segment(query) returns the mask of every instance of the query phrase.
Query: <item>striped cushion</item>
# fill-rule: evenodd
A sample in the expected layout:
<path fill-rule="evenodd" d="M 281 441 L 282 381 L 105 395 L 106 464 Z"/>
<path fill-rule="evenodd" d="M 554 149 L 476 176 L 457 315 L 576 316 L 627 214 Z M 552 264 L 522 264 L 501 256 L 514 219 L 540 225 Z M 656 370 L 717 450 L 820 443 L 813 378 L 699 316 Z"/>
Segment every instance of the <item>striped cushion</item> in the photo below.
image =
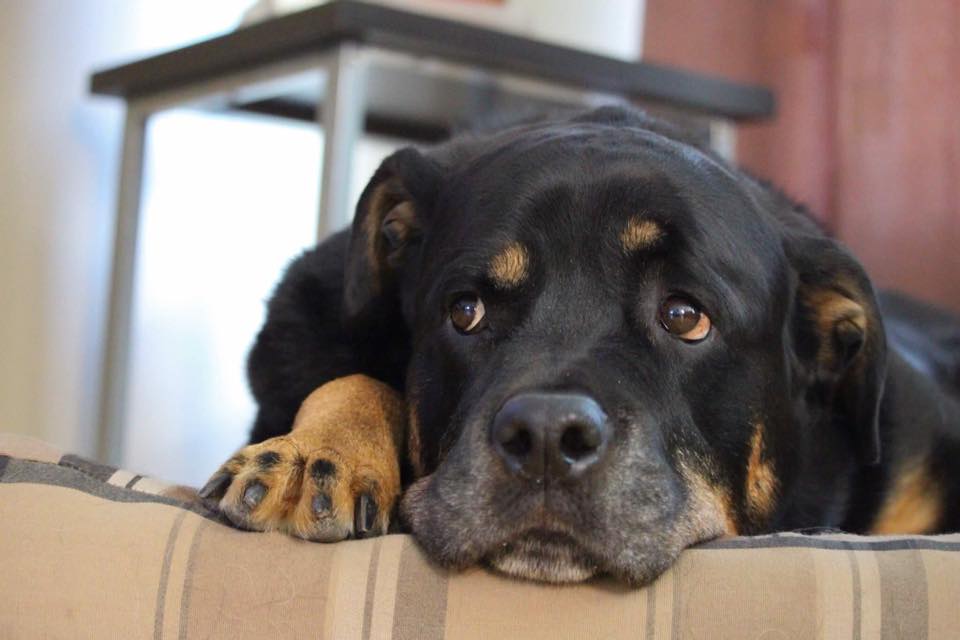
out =
<path fill-rule="evenodd" d="M 778 535 L 720 540 L 684 552 L 675 567 L 646 589 L 629 589 L 607 580 L 567 587 L 542 586 L 503 578 L 481 569 L 452 574 L 434 567 L 405 535 L 326 545 L 299 541 L 281 535 L 242 532 L 225 526 L 214 514 L 171 497 L 177 492 L 156 481 L 58 452 L 36 441 L 0 435 L 0 638 L 68 637 L 121 638 L 297 637 L 324 638 L 634 638 L 960 638 L 960 536 L 866 538 L 847 535 Z"/>

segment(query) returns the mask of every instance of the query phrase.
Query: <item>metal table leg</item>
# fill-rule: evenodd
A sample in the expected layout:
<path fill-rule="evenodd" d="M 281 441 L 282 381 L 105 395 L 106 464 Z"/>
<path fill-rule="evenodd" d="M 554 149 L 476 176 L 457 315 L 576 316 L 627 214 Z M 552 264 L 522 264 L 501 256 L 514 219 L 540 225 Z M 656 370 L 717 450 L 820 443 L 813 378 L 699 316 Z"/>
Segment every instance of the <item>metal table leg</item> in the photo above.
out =
<path fill-rule="evenodd" d="M 100 460 L 119 465 L 122 452 L 123 427 L 126 404 L 135 267 L 140 213 L 146 127 L 148 115 L 133 104 L 128 104 L 123 137 L 109 300 L 108 318 L 101 375 L 98 422 L 97 455 Z"/>
<path fill-rule="evenodd" d="M 324 68 L 324 61 L 314 54 L 275 64 L 271 64 L 223 77 L 208 79 L 191 86 L 128 101 L 124 128 L 117 201 L 117 215 L 114 225 L 113 256 L 106 327 L 100 373 L 100 387 L 97 412 L 96 437 L 97 458 L 116 465 L 121 463 L 129 381 L 132 320 L 138 233 L 140 222 L 146 127 L 150 115 L 171 108 L 188 105 L 207 106 L 214 109 L 227 107 L 234 93 L 244 88 L 302 73 L 310 73 Z M 334 64 L 331 68 L 346 68 L 346 72 L 331 73 L 332 87 L 339 81 L 343 87 L 336 94 L 353 95 L 349 89 L 352 67 L 345 56 L 338 66 Z M 335 121 L 329 125 L 335 131 L 349 131 L 349 112 L 347 127 Z M 340 144 L 349 154 L 353 147 L 348 138 L 347 144 Z M 332 101 L 355 108 L 350 100 Z M 337 189 L 335 185 L 326 191 L 336 195 Z M 335 140 L 344 138 L 342 134 L 333 136 Z M 341 217 L 333 225 L 344 224 Z M 336 166 L 341 163 L 334 159 L 330 164 Z M 348 165 L 345 179 L 350 180 Z M 330 115 L 338 112 L 334 107 Z"/>
<path fill-rule="evenodd" d="M 323 101 L 319 106 L 317 117 L 324 131 L 323 161 L 317 234 L 318 242 L 349 224 L 352 218 L 351 185 L 351 174 L 355 145 L 362 135 L 366 111 L 365 104 L 366 64 L 361 51 L 354 45 L 345 43 L 336 50 L 327 66 L 326 90 Z"/>

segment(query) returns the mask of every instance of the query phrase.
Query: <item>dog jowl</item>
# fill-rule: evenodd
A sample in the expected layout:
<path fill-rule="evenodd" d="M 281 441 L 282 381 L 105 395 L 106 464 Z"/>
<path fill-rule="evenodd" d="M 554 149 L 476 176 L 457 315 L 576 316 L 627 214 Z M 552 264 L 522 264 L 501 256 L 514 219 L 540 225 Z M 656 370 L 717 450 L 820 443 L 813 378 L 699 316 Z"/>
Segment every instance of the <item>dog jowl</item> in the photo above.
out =
<path fill-rule="evenodd" d="M 390 526 L 410 531 L 431 557 L 452 568 L 484 563 L 510 575 L 562 583 L 607 573 L 634 584 L 647 583 L 671 565 L 683 548 L 716 537 L 812 527 L 835 527 L 855 531 L 931 532 L 957 526 L 957 489 L 948 461 L 958 453 L 953 388 L 937 379 L 945 347 L 932 339 L 904 358 L 884 327 L 909 325 L 906 301 L 885 318 L 862 267 L 787 198 L 637 111 L 603 109 L 568 120 L 530 124 L 483 136 L 463 137 L 429 150 L 402 149 L 383 162 L 360 199 L 353 227 L 294 260 L 277 289 L 249 360 L 250 384 L 260 406 L 250 446 L 226 463 L 200 493 L 240 526 L 326 541 L 384 533 Z"/>

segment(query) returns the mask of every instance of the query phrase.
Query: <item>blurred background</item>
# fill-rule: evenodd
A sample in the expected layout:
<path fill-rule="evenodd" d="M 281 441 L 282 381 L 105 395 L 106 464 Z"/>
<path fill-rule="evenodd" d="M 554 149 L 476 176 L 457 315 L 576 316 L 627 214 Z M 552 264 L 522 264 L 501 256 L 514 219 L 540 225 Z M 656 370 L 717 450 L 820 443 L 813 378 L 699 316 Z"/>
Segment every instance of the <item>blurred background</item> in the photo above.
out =
<path fill-rule="evenodd" d="M 877 282 L 960 312 L 960 119 L 960 5 L 954 0 L 722 0 L 612 0 L 393 0 L 389 4 L 443 15 L 624 60 L 642 60 L 772 88 L 778 100 L 777 113 L 768 121 L 738 125 L 727 151 L 753 172 L 770 179 L 803 202 L 862 259 Z M 207 0 L 4 0 L 0 10 L 0 431 L 29 434 L 84 455 L 97 451 L 97 408 L 105 331 L 123 115 L 122 101 L 89 95 L 91 72 L 227 32 L 242 23 L 315 4 L 301 0 Z M 288 259 L 315 242 L 322 135 L 315 123 L 175 108 L 151 118 L 148 128 L 134 298 L 130 370 L 121 465 L 170 480 L 197 484 L 244 441 L 254 412 L 243 373 L 246 352 L 263 318 L 264 303 Z M 350 188 L 353 200 L 380 159 L 403 141 L 366 134 L 357 148 Z"/>

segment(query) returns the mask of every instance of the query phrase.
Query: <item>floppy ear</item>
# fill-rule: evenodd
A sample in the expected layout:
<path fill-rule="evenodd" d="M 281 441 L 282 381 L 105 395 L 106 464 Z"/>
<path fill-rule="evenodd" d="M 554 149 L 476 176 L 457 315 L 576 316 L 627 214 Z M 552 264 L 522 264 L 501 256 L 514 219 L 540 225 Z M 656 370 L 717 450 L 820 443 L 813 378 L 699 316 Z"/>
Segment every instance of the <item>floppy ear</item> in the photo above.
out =
<path fill-rule="evenodd" d="M 413 246 L 417 244 L 428 218 L 439 181 L 439 166 L 413 148 L 405 148 L 396 152 L 383 161 L 362 193 L 356 209 L 346 260 L 343 305 L 344 320 L 348 323 L 358 323 L 362 319 L 388 312 L 396 303 L 396 284 L 398 273 Z"/>
<path fill-rule="evenodd" d="M 834 409 L 851 430 L 861 462 L 865 464 L 874 464 L 880 461 L 879 415 L 886 374 L 886 337 L 872 285 L 860 264 L 835 241 L 824 237 L 802 236 L 788 242 L 788 254 L 799 278 L 795 308 L 798 354 L 809 366 L 815 381 L 828 389 Z"/>

